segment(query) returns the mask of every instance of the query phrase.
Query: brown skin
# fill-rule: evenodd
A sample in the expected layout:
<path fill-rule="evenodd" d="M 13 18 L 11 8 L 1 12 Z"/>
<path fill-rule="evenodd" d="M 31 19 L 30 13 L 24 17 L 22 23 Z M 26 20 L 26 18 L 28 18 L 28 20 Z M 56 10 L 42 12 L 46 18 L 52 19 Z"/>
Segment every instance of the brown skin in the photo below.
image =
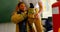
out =
<path fill-rule="evenodd" d="M 26 4 L 20 4 L 19 9 L 23 11 L 25 11 L 26 6 L 24 5 Z"/>

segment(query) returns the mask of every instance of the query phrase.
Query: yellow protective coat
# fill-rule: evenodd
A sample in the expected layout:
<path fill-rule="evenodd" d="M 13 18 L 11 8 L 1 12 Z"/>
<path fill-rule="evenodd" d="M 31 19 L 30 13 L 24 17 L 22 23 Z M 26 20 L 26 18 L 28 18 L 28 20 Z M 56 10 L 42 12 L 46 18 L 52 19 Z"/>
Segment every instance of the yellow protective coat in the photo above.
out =
<path fill-rule="evenodd" d="M 11 17 L 11 21 L 16 24 L 16 32 L 19 32 L 19 27 L 17 23 L 18 23 L 24 19 L 24 16 L 26 16 L 26 13 L 23 13 L 23 15 L 17 14 L 17 11 L 15 11 Z"/>
<path fill-rule="evenodd" d="M 16 32 L 19 32 L 19 27 L 17 23 L 21 22 L 26 16 L 27 18 L 26 12 L 23 13 L 23 15 L 17 14 L 17 10 L 16 13 L 15 11 L 11 17 L 11 21 L 16 24 Z M 27 31 L 28 32 L 30 32 L 29 28 L 28 23 L 26 23 Z M 32 29 L 33 31 L 35 30 L 33 29 Z"/>

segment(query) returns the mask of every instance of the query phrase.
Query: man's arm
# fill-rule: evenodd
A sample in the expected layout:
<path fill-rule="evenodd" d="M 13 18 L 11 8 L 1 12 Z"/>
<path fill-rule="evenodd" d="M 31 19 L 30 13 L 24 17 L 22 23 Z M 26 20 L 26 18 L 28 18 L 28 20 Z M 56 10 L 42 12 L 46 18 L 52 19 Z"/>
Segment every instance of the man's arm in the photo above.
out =
<path fill-rule="evenodd" d="M 35 23 L 34 21 L 37 31 L 38 32 L 43 32 L 43 28 L 42 24 L 41 17 L 38 17 L 35 21 Z M 39 11 L 37 12 L 40 14 L 42 10 L 43 6 L 42 8 L 42 2 L 38 2 L 39 6 Z M 38 14 L 36 15 L 39 16 Z"/>
<path fill-rule="evenodd" d="M 39 3 L 38 1 L 39 7 L 39 12 L 38 12 L 39 14 L 42 10 L 43 8 L 41 0 Z"/>

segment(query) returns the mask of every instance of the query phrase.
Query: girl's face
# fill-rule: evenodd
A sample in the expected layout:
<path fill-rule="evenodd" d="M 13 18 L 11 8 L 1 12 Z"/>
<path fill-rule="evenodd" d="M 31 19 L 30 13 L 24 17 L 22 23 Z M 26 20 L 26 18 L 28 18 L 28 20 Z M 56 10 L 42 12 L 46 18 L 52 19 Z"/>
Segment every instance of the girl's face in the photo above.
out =
<path fill-rule="evenodd" d="M 20 4 L 19 9 L 23 11 L 25 11 L 26 7 L 25 4 Z"/>

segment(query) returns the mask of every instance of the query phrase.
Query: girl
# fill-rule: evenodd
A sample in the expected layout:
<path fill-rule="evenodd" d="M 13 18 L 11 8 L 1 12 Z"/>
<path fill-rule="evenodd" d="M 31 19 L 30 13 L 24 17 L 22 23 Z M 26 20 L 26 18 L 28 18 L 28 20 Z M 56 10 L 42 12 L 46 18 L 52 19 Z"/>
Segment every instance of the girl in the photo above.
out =
<path fill-rule="evenodd" d="M 11 18 L 11 21 L 15 23 L 16 25 L 16 32 L 27 32 L 26 27 L 27 16 L 26 7 L 24 3 L 23 2 L 19 2 L 18 5 L 17 9 L 16 10 L 13 14 Z"/>

